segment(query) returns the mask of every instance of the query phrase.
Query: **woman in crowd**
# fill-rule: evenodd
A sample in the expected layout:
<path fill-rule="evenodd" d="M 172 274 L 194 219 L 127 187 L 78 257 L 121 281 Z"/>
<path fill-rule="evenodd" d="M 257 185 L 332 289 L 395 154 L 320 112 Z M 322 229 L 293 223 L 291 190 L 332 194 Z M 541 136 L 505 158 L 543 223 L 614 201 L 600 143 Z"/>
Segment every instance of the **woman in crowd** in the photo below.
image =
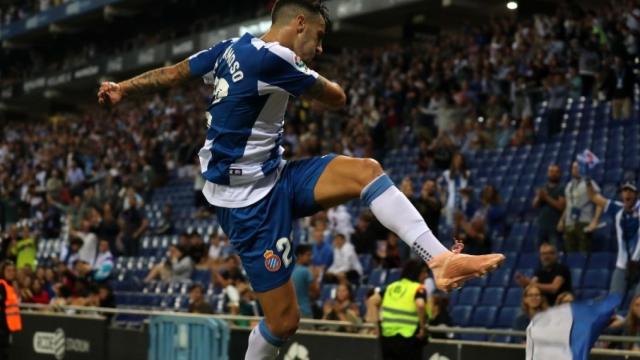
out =
<path fill-rule="evenodd" d="M 531 319 L 537 314 L 547 309 L 548 307 L 547 300 L 542 294 L 539 288 L 534 284 L 531 284 L 524 289 L 523 293 L 521 309 L 522 311 L 515 320 L 513 326 L 513 330 L 525 331 Z"/>
<path fill-rule="evenodd" d="M 335 299 L 326 300 L 323 306 L 323 320 L 333 320 L 350 322 L 354 324 L 358 324 L 362 322 L 359 315 L 359 310 L 353 299 L 353 293 L 349 283 L 341 283 L 336 289 Z M 337 331 L 343 331 L 346 329 L 340 329 Z"/>

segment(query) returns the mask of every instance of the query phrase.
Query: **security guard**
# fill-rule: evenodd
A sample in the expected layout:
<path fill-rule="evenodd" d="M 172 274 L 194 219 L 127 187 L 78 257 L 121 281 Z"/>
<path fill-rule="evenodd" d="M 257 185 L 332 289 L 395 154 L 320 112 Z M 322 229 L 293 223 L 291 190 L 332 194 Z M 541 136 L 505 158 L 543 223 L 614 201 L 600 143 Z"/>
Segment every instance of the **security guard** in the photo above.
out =
<path fill-rule="evenodd" d="M 4 360 L 8 359 L 8 351 L 10 344 L 11 334 L 22 330 L 22 324 L 18 304 L 18 297 L 11 284 L 14 280 L 16 276 L 16 268 L 14 263 L 10 261 L 4 261 L 0 267 L 0 360 Z"/>
<path fill-rule="evenodd" d="M 426 334 L 425 328 L 426 320 L 426 314 L 425 307 L 427 295 L 422 283 L 426 279 L 427 273 L 426 267 L 421 261 L 411 260 L 405 264 L 401 274 L 401 279 L 392 283 L 386 288 L 382 302 L 381 315 L 381 340 L 383 360 L 403 360 L 422 359 L 422 351 L 425 344 Z"/>

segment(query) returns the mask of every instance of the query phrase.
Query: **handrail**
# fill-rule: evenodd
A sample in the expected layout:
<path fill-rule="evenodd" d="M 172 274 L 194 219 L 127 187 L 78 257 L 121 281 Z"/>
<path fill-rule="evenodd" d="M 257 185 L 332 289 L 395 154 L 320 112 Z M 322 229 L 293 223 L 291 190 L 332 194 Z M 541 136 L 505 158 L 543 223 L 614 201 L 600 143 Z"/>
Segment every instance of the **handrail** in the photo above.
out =
<path fill-rule="evenodd" d="M 214 315 L 188 313 L 183 312 L 118 308 L 109 308 L 53 305 L 31 304 L 20 304 L 20 308 L 29 310 L 72 311 L 109 314 L 119 314 L 149 316 L 155 316 L 168 315 L 186 317 L 194 317 L 198 318 L 209 317 L 230 321 L 258 321 L 263 318 L 259 316 L 252 316 L 221 314 L 212 314 Z M 462 327 L 434 326 L 427 326 L 427 330 L 432 333 L 445 333 L 498 336 L 526 337 L 526 332 L 508 329 L 494 329 Z M 299 323 L 305 325 L 340 327 L 346 327 L 362 329 L 373 329 L 377 328 L 377 324 L 367 323 L 353 323 L 345 321 L 339 321 L 315 319 L 302 318 Z M 601 335 L 598 340 L 609 342 L 640 342 L 640 336 Z"/>

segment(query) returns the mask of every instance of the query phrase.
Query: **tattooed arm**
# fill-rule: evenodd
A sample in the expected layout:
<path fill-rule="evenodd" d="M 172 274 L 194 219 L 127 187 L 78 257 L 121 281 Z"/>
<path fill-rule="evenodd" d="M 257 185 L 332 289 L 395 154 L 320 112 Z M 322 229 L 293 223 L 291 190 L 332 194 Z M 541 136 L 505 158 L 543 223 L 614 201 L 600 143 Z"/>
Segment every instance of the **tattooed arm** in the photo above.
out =
<path fill-rule="evenodd" d="M 346 95 L 341 87 L 337 84 L 328 80 L 322 76 L 318 76 L 315 84 L 310 87 L 304 95 L 309 97 L 322 103 L 326 106 L 333 110 L 337 110 L 343 108 L 346 104 Z"/>
<path fill-rule="evenodd" d="M 187 59 L 177 64 L 152 70 L 130 79 L 123 81 L 119 83 L 107 82 L 102 83 L 98 95 L 98 100 L 100 104 L 110 103 L 115 104 L 122 100 L 124 96 L 133 96 L 150 93 L 165 88 L 175 86 L 191 78 L 190 67 Z"/>

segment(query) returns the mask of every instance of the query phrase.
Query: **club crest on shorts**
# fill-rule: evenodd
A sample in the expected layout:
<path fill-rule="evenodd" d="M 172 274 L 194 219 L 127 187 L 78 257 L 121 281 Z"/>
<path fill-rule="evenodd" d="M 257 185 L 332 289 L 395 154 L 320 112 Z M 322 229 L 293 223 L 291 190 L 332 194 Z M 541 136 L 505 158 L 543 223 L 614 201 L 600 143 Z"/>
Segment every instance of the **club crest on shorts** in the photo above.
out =
<path fill-rule="evenodd" d="M 279 256 L 275 254 L 272 250 L 268 250 L 264 252 L 265 262 L 265 266 L 267 270 L 271 272 L 275 272 L 279 270 L 282 264 L 282 262 Z"/>

